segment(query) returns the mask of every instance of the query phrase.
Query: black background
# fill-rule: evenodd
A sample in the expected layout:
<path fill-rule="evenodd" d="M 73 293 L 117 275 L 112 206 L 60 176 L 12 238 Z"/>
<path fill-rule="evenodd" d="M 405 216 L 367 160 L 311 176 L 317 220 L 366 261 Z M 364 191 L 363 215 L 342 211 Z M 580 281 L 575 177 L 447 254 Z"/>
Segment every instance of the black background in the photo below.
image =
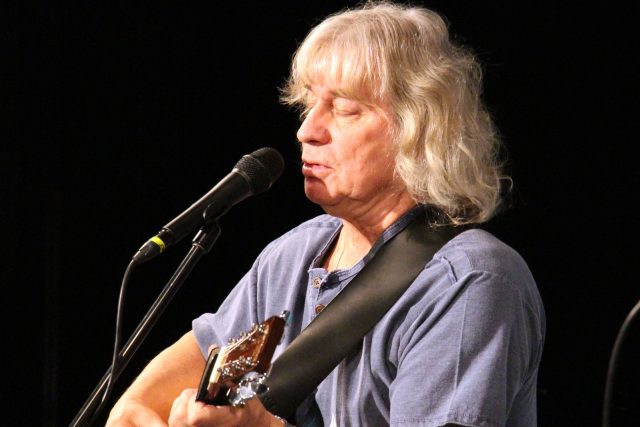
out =
<path fill-rule="evenodd" d="M 3 7 L 2 39 L 7 42 L 2 70 L 5 135 L 0 145 L 3 306 L 3 369 L 8 375 L 2 397 L 6 425 L 67 425 L 110 364 L 117 293 L 125 267 L 138 246 L 225 176 L 240 157 L 264 145 L 279 149 L 286 161 L 285 173 L 270 191 L 237 205 L 221 222 L 222 236 L 176 297 L 117 384 L 118 393 L 150 358 L 190 328 L 190 320 L 201 312 L 214 310 L 267 242 L 321 210 L 304 199 L 295 137 L 297 114 L 278 104 L 278 90 L 287 74 L 290 57 L 310 27 L 321 18 L 355 2 L 183 2 L 173 4 L 116 2 L 29 2 Z M 485 100 L 494 115 L 510 156 L 509 170 L 516 184 L 511 209 L 488 226 L 492 231 L 523 254 L 537 279 L 547 312 L 547 337 L 539 381 L 539 425 L 599 425 L 608 359 L 619 327 L 638 299 L 636 214 L 638 174 L 634 153 L 638 132 L 635 107 L 638 93 L 633 14 L 614 2 L 595 6 L 555 2 L 524 6 L 511 2 L 432 1 L 424 4 L 446 15 L 457 40 L 473 48 L 485 66 Z M 188 239 L 134 272 L 126 303 L 125 332 L 130 332 L 160 291 L 189 247 Z M 638 401 L 638 371 L 630 361 L 639 355 L 637 348 L 626 348 L 616 416 L 632 420 L 627 408 Z"/>

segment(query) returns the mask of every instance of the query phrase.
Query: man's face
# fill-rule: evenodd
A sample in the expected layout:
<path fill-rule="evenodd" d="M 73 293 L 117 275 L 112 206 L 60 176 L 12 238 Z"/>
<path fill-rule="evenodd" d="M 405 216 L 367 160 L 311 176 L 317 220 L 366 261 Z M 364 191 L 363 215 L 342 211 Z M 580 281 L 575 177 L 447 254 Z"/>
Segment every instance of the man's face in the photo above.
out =
<path fill-rule="evenodd" d="M 322 206 L 325 211 L 334 215 L 343 217 L 350 210 L 375 205 L 376 201 L 382 201 L 392 193 L 398 193 L 398 185 L 394 185 L 395 150 L 390 131 L 390 114 L 382 109 L 369 106 L 359 101 L 341 96 L 332 88 L 324 84 L 313 84 L 308 87 L 305 118 L 297 133 L 297 137 L 301 144 L 305 193 L 310 200 Z"/>

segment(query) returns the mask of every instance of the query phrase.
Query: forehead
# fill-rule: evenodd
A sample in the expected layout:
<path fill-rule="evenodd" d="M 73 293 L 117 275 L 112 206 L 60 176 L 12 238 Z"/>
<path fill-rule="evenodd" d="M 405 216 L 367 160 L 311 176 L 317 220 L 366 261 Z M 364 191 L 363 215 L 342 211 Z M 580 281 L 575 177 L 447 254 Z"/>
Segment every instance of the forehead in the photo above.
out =
<path fill-rule="evenodd" d="M 302 82 L 301 81 L 304 93 L 304 98 L 316 98 L 327 99 L 344 98 L 361 102 L 368 105 L 375 106 L 384 104 L 378 99 L 372 95 L 373 92 L 369 86 L 365 84 L 353 84 L 353 82 L 347 79 L 340 79 L 336 78 L 329 73 L 326 74 L 319 74 L 313 78 L 310 77 Z"/>
<path fill-rule="evenodd" d="M 372 59 L 367 56 L 350 45 L 339 44 L 336 40 L 328 40 L 324 43 L 316 43 L 315 48 L 307 47 L 296 59 L 296 78 L 298 85 L 307 89 L 312 87 L 314 94 L 319 86 L 327 89 L 336 95 L 377 104 L 383 97 L 378 70 L 373 70 L 370 64 Z"/>

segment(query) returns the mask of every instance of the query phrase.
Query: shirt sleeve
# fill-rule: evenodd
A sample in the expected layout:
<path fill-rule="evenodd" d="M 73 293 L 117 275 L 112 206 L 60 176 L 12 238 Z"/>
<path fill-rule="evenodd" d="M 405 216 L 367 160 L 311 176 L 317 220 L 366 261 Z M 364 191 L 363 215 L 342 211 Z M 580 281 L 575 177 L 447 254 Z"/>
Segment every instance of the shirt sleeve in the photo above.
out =
<path fill-rule="evenodd" d="M 215 313 L 205 313 L 192 321 L 192 330 L 203 355 L 207 356 L 209 347 L 213 344 L 221 347 L 227 343 L 229 339 L 238 337 L 242 333 L 248 331 L 253 323 L 258 323 L 256 312 L 257 264 L 257 260 L 253 266 L 238 283 L 226 298 Z"/>
<path fill-rule="evenodd" d="M 412 320 L 410 327 L 400 332 L 403 336 L 398 338 L 397 355 L 397 374 L 390 388 L 391 412 L 391 426 L 439 426 L 449 423 L 471 426 L 529 425 L 531 416 L 535 425 L 535 414 L 518 414 L 522 422 L 507 422 L 517 394 L 535 392 L 535 377 L 537 373 L 537 344 L 540 340 L 539 319 L 515 286 L 496 274 L 485 272 L 473 272 L 461 278 L 434 299 L 419 316 Z"/>

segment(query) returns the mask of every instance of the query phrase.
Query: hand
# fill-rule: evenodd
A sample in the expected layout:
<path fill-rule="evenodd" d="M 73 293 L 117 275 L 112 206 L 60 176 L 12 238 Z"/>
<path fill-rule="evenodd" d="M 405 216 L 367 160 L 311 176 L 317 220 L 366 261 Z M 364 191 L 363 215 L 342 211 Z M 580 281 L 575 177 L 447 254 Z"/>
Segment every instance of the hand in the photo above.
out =
<path fill-rule="evenodd" d="M 181 394 L 174 402 L 169 419 L 169 427 L 201 427 L 220 426 L 283 427 L 283 422 L 268 412 L 258 398 L 251 399 L 242 407 L 208 405 L 195 400 L 196 389 L 186 389 Z"/>
<path fill-rule="evenodd" d="M 167 425 L 157 413 L 143 404 L 132 399 L 120 400 L 115 406 L 114 406 L 106 423 L 106 427 L 167 427 Z"/>

